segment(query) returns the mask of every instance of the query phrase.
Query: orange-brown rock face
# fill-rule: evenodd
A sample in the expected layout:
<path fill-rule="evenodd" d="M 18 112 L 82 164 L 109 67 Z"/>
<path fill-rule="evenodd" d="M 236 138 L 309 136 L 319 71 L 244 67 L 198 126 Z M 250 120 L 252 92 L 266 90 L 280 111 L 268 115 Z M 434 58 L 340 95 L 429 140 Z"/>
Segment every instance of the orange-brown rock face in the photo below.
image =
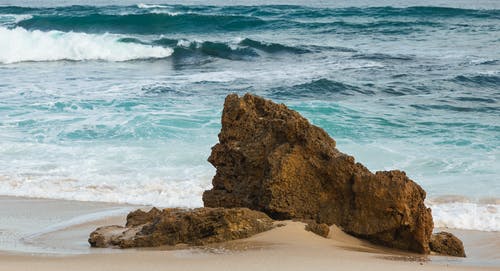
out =
<path fill-rule="evenodd" d="M 264 212 L 276 219 L 313 219 L 320 223 L 335 224 L 340 226 L 347 232 L 379 244 L 429 254 L 429 242 L 433 227 L 431 212 L 424 204 L 425 191 L 400 171 L 386 171 L 373 174 L 360 163 L 356 163 L 353 157 L 339 152 L 335 147 L 335 141 L 322 129 L 311 124 L 299 114 L 283 105 L 248 94 L 241 98 L 234 94 L 226 97 L 222 118 L 222 129 L 219 135 L 219 143 L 214 146 L 209 161 L 218 169 L 213 179 L 213 189 L 206 191 L 203 195 L 203 200 L 206 207 L 246 207 Z"/>

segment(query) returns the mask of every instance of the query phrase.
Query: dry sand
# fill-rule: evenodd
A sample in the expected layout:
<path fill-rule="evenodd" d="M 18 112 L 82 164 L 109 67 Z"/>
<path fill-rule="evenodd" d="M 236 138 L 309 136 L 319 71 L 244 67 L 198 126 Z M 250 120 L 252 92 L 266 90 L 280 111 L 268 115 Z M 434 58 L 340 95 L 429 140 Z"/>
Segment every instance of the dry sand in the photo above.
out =
<path fill-rule="evenodd" d="M 491 233 L 462 231 L 454 231 L 464 240 L 469 258 L 461 259 L 451 257 L 433 256 L 427 257 L 378 247 L 348 235 L 333 227 L 329 238 L 323 238 L 304 230 L 304 223 L 287 221 L 286 225 L 257 235 L 247 239 L 197 248 L 158 249 L 142 250 L 90 249 L 86 242 L 89 232 L 100 225 L 123 224 L 124 216 L 101 218 L 74 224 L 64 228 L 53 226 L 53 231 L 45 230 L 33 235 L 29 244 L 16 251 L 9 250 L 5 243 L 2 245 L 5 252 L 0 253 L 0 270 L 16 271 L 21 270 L 51 271 L 60 270 L 107 270 L 285 270 L 471 270 L 500 270 L 500 232 Z M 36 201 L 37 208 L 50 206 L 47 215 L 57 215 L 58 206 L 66 206 L 62 209 L 78 208 L 79 213 L 91 212 L 102 214 L 109 210 L 115 210 L 117 206 L 107 204 L 85 203 L 60 201 L 56 204 L 52 201 L 12 198 L 0 198 L 0 236 L 7 233 L 5 225 L 16 225 L 15 212 L 24 213 L 26 207 Z M 44 213 L 33 214 L 31 229 L 35 228 L 40 217 L 47 217 Z M 26 233 L 26 220 L 19 230 Z M 32 248 L 37 248 L 36 253 L 29 253 Z M 96 206 L 102 207 L 96 211 Z"/>

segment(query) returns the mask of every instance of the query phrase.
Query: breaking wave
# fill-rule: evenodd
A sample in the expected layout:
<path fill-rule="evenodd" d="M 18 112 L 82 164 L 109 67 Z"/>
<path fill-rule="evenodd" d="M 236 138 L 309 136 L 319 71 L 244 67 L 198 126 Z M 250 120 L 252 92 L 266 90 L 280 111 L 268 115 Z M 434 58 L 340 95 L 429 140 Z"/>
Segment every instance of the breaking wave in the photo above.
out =
<path fill-rule="evenodd" d="M 20 28 L 11 29 L 0 27 L 0 63 L 6 64 L 13 63 L 31 61 L 54 61 L 65 60 L 76 61 L 91 60 L 114 61 L 125 61 L 139 59 L 162 58 L 168 57 L 173 53 L 172 49 L 159 46 L 119 42 L 119 38 L 115 35 L 105 34 L 100 35 L 92 34 L 69 32 L 51 31 L 45 32 L 37 30 L 30 31 Z"/>
<path fill-rule="evenodd" d="M 472 202 L 468 200 L 457 200 L 459 201 L 435 202 L 430 201 L 426 203 L 432 210 L 435 227 L 442 228 L 450 228 L 470 230 L 491 231 L 500 231 L 500 204 L 499 200 L 491 200 L 488 202 Z"/>

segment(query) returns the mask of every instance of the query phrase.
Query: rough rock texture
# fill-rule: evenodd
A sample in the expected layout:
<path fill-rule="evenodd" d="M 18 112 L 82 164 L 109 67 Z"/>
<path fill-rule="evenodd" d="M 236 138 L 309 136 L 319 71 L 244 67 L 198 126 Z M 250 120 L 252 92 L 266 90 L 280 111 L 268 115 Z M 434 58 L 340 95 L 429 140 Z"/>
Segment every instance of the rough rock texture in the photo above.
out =
<path fill-rule="evenodd" d="M 329 234 L 330 230 L 329 226 L 327 224 L 323 223 L 317 223 L 316 221 L 312 220 L 311 220 L 306 224 L 305 229 L 305 230 L 310 231 L 316 234 L 325 238 L 327 238 Z"/>
<path fill-rule="evenodd" d="M 113 226 L 100 227 L 90 234 L 89 242 L 92 247 L 101 247 L 118 246 L 122 248 L 137 247 L 150 247 L 181 244 L 199 245 L 245 238 L 273 228 L 273 220 L 263 213 L 245 208 L 235 208 L 231 209 L 219 208 L 200 208 L 191 210 L 175 209 L 166 209 L 160 211 L 154 207 L 151 211 L 145 212 L 138 210 L 131 213 L 127 216 L 127 227 Z"/>
<path fill-rule="evenodd" d="M 120 241 L 118 237 L 121 236 L 126 229 L 125 227 L 116 225 L 100 227 L 93 231 L 90 235 L 88 240 L 92 247 L 104 247 L 115 246 L 119 245 Z"/>
<path fill-rule="evenodd" d="M 431 212 L 424 204 L 425 191 L 402 172 L 397 170 L 372 173 L 361 164 L 355 162 L 353 157 L 339 152 L 335 147 L 335 141 L 322 129 L 312 125 L 299 114 L 283 105 L 248 94 L 240 98 L 235 93 L 226 97 L 222 118 L 222 129 L 219 135 L 219 143 L 214 146 L 209 160 L 217 170 L 212 182 L 213 188 L 203 193 L 203 200 L 206 207 L 244 207 L 265 212 L 274 219 L 312 219 L 320 223 L 339 225 L 347 232 L 383 245 L 429 254 L 429 242 L 433 227 Z"/>
<path fill-rule="evenodd" d="M 126 227 L 132 227 L 141 225 L 153 221 L 155 217 L 157 217 L 163 212 L 155 207 L 152 208 L 152 209 L 147 212 L 142 211 L 144 210 L 138 209 L 128 214 L 127 216 L 126 223 Z"/>
<path fill-rule="evenodd" d="M 445 255 L 460 257 L 466 257 L 464 247 L 462 241 L 456 237 L 452 234 L 447 232 L 438 232 L 440 233 L 433 234 L 430 241 L 430 246 L 431 250 L 440 254 Z"/>

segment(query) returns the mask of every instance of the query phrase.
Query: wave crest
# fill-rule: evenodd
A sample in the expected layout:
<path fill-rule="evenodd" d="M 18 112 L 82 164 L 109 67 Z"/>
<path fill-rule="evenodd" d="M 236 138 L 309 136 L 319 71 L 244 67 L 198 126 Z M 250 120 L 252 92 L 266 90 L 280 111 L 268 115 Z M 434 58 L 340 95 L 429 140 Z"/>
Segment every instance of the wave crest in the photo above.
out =
<path fill-rule="evenodd" d="M 235 31 L 258 27 L 266 24 L 266 22 L 258 18 L 239 15 L 218 15 L 187 13 L 180 14 L 179 13 L 156 13 L 115 15 L 105 14 L 89 14 L 84 16 L 62 15 L 35 15 L 31 18 L 18 22 L 16 25 L 30 30 L 41 30 L 45 31 L 49 30 L 70 31 L 97 33 L 112 32 L 110 33 L 145 34 L 170 33 L 179 32 L 192 32 Z"/>
<path fill-rule="evenodd" d="M 125 61 L 139 59 L 162 58 L 170 56 L 174 51 L 170 48 L 141 44 L 120 42 L 116 36 L 107 34 L 98 35 L 92 34 L 69 32 L 52 31 L 46 32 L 36 30 L 30 31 L 20 28 L 9 29 L 0 27 L 0 63 L 7 64 L 19 62 L 34 61 L 48 61 L 69 60 L 73 61 L 92 60 L 115 61 Z"/>

